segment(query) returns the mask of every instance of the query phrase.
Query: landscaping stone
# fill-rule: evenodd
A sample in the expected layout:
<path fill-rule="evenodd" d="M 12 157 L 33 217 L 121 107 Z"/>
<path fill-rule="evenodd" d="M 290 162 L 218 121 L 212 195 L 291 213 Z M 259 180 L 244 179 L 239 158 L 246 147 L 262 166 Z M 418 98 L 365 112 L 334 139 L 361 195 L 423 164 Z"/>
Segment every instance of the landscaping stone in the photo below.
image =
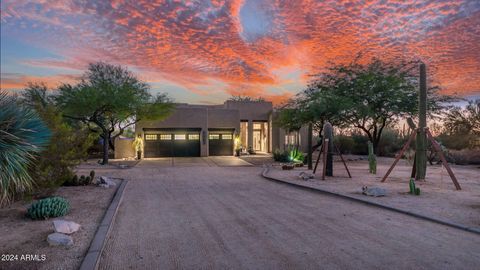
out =
<path fill-rule="evenodd" d="M 363 187 L 362 188 L 362 192 L 364 195 L 371 196 L 375 197 L 386 196 L 386 189 L 385 189 L 378 187 L 369 187 L 365 186 Z"/>
<path fill-rule="evenodd" d="M 294 165 L 292 164 L 284 164 L 283 166 L 282 164 L 282 169 L 285 170 L 292 170 L 294 169 Z"/>
<path fill-rule="evenodd" d="M 47 240 L 50 246 L 63 246 L 68 247 L 73 246 L 74 242 L 72 237 L 61 233 L 57 233 L 57 232 L 48 235 Z"/>
<path fill-rule="evenodd" d="M 54 220 L 53 223 L 55 232 L 60 233 L 67 234 L 71 234 L 79 230 L 80 226 L 80 225 L 76 223 L 71 221 L 59 220 Z"/>
<path fill-rule="evenodd" d="M 299 178 L 304 179 L 302 180 L 307 180 L 315 178 L 313 177 L 315 176 L 311 173 L 307 172 L 302 172 L 299 174 Z"/>
<path fill-rule="evenodd" d="M 105 176 L 101 176 L 98 183 L 97 184 L 102 187 L 107 188 L 109 188 L 111 186 L 116 186 L 116 183 L 111 179 Z"/>

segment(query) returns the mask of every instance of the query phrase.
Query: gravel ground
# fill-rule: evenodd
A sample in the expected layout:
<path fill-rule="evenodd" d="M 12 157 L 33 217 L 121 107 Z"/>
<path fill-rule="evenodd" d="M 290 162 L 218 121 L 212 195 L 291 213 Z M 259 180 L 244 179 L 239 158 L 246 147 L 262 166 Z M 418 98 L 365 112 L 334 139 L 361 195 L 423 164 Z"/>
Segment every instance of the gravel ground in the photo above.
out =
<path fill-rule="evenodd" d="M 387 269 L 475 269 L 480 262 L 480 237 L 474 234 L 392 212 L 271 182 L 260 177 L 261 167 L 241 167 L 155 166 L 155 162 L 149 161 L 123 171 L 123 175 L 131 180 L 125 191 L 114 225 L 101 258 L 99 269 Z"/>
<path fill-rule="evenodd" d="M 322 169 L 320 163 L 316 178 L 308 181 L 300 180 L 298 176 L 301 171 L 307 171 L 305 167 L 283 172 L 279 166 L 275 166 L 270 170 L 269 175 L 277 178 L 291 181 L 305 185 L 316 187 L 335 192 L 341 193 L 429 216 L 472 227 L 480 228 L 480 181 L 478 177 L 480 173 L 478 166 L 463 166 L 453 165 L 452 168 L 462 188 L 461 192 L 456 190 L 445 168 L 439 165 L 427 166 L 427 179 L 423 182 L 417 182 L 416 186 L 421 188 L 421 196 L 414 196 L 409 194 L 409 178 L 412 166 L 401 160 L 384 184 L 380 182 L 394 160 L 390 158 L 379 158 L 376 175 L 368 173 L 368 161 L 349 161 L 348 165 L 352 175 L 351 179 L 346 177 L 347 175 L 342 163 L 334 162 L 334 177 L 327 177 L 325 181 L 321 180 Z M 369 197 L 361 194 L 361 186 L 378 187 L 387 189 L 387 197 Z"/>
<path fill-rule="evenodd" d="M 64 197 L 68 199 L 71 207 L 70 211 L 66 216 L 47 220 L 40 220 L 34 221 L 24 216 L 30 203 L 19 201 L 6 208 L 0 209 L 0 254 L 9 254 L 18 255 L 17 259 L 10 262 L 4 261 L 4 257 L 0 258 L 0 269 L 78 269 L 86 253 L 105 211 L 109 204 L 116 189 L 112 188 L 107 189 L 99 187 L 93 186 L 61 187 L 56 191 L 54 195 Z M 54 232 L 52 220 L 61 219 L 77 222 L 81 225 L 80 230 L 71 235 L 74 241 L 74 246 L 70 248 L 48 246 L 47 236 Z M 28 255 L 46 256 L 44 261 L 28 261 L 22 260 L 21 255 Z"/>

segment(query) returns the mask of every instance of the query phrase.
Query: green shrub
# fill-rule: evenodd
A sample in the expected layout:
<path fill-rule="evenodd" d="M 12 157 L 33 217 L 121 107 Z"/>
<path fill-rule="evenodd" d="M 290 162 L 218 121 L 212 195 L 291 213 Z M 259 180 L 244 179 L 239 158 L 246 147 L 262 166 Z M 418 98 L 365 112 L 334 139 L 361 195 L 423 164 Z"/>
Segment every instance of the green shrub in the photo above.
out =
<path fill-rule="evenodd" d="M 87 157 L 87 150 L 94 140 L 95 135 L 91 135 L 88 129 L 85 125 L 72 126 L 67 119 L 63 117 L 59 109 L 55 104 L 54 99 L 48 94 L 49 92 L 45 85 L 33 83 L 28 85 L 22 95 L 22 104 L 36 111 L 52 132 L 52 137 L 49 144 L 42 152 L 38 154 L 39 158 L 31 168 L 30 173 L 35 181 L 36 187 L 40 193 L 43 189 L 55 188 L 72 179 L 74 175 L 73 168 Z"/>
<path fill-rule="evenodd" d="M 289 162 L 289 152 L 285 150 L 284 151 L 277 149 L 276 148 L 273 152 L 273 159 L 278 162 Z"/>
<path fill-rule="evenodd" d="M 352 154 L 355 143 L 355 142 L 351 136 L 342 135 L 338 135 L 334 137 L 334 142 L 337 147 L 338 147 L 342 154 Z"/>
<path fill-rule="evenodd" d="M 384 130 L 380 139 L 380 140 L 376 150 L 375 148 L 376 153 L 380 156 L 385 156 L 392 157 L 401 150 L 402 146 L 406 143 L 406 138 L 402 137 L 398 131 L 390 128 Z"/>
<path fill-rule="evenodd" d="M 296 162 L 300 163 L 301 162 L 302 164 L 305 158 L 304 153 L 300 151 L 296 148 L 289 151 L 289 155 L 288 157 L 289 161 Z"/>
<path fill-rule="evenodd" d="M 351 137 L 354 143 L 353 147 L 351 151 L 351 154 L 360 155 L 367 155 L 368 153 L 368 147 L 367 142 L 369 141 L 368 137 L 362 134 L 354 133 Z"/>
<path fill-rule="evenodd" d="M 63 216 L 68 213 L 70 207 L 69 202 L 65 199 L 61 197 L 50 197 L 38 201 L 32 204 L 28 209 L 27 214 L 30 218 L 34 219 L 46 219 L 50 217 L 56 217 Z"/>

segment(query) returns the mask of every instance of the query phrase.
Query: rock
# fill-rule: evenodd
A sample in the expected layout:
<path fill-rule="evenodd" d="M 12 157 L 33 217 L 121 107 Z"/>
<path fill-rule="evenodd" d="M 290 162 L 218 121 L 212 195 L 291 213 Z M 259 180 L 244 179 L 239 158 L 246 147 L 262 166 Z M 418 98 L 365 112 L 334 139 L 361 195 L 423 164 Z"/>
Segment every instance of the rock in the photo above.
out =
<path fill-rule="evenodd" d="M 299 178 L 304 179 L 302 180 L 307 180 L 315 178 L 313 177 L 315 176 L 311 173 L 307 172 L 302 172 L 299 174 Z"/>
<path fill-rule="evenodd" d="M 71 234 L 79 230 L 80 226 L 80 225 L 76 223 L 71 221 L 59 220 L 54 220 L 53 223 L 55 232 L 60 233 L 67 234 Z"/>
<path fill-rule="evenodd" d="M 382 196 L 386 196 L 386 189 L 385 189 L 378 187 L 369 187 L 365 186 L 363 187 L 362 188 L 362 192 L 364 195 L 378 197 Z"/>
<path fill-rule="evenodd" d="M 49 234 L 47 238 L 47 242 L 52 246 L 63 246 L 68 247 L 73 246 L 73 238 L 70 236 L 60 233 L 56 233 Z"/>
<path fill-rule="evenodd" d="M 116 186 L 116 183 L 111 179 L 105 176 L 101 176 L 98 184 L 99 186 L 107 188 L 111 186 Z"/>

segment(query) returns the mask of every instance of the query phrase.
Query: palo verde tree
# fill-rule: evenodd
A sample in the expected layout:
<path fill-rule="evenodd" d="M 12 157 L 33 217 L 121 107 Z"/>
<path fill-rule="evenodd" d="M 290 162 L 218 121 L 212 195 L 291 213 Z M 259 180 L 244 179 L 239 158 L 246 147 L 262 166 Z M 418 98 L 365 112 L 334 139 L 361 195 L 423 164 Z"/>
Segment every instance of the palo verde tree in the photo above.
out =
<path fill-rule="evenodd" d="M 311 84 L 308 90 L 313 98 L 330 104 L 337 101 L 337 108 L 335 117 L 342 126 L 358 128 L 368 136 L 376 152 L 383 130 L 397 122 L 400 118 L 413 117 L 418 110 L 418 62 L 406 62 L 402 61 L 392 62 L 385 62 L 379 59 L 372 59 L 368 64 L 360 64 L 358 56 L 352 63 L 335 65 L 331 67 L 325 72 L 317 75 L 315 80 Z M 431 112 L 440 110 L 445 102 L 450 100 L 449 98 L 438 94 L 439 87 L 429 87 L 428 92 L 428 108 Z"/>
<path fill-rule="evenodd" d="M 62 110 L 64 116 L 88 125 L 91 131 L 98 133 L 103 140 L 103 165 L 108 163 L 109 146 L 114 149 L 114 139 L 123 134 L 124 130 L 141 120 L 157 120 L 166 117 L 172 109 L 170 101 L 164 94 L 153 96 L 149 91 L 149 85 L 141 81 L 132 73 L 124 67 L 98 62 L 89 65 L 80 82 L 75 85 L 64 84 L 59 89 L 59 93 L 55 98 L 56 103 Z"/>

